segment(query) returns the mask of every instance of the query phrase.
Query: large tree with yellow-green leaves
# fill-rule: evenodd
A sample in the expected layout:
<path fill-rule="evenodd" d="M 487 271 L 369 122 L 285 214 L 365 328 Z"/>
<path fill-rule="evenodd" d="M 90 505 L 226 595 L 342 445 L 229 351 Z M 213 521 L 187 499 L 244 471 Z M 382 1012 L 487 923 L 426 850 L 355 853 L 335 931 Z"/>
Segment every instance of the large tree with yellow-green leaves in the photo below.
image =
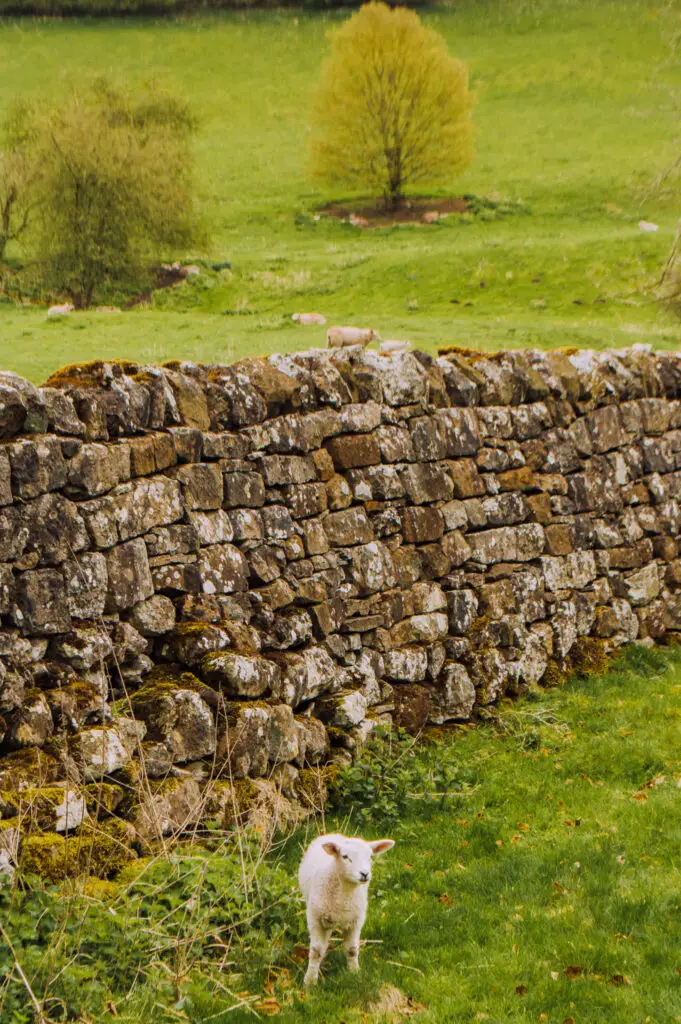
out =
<path fill-rule="evenodd" d="M 424 26 L 416 13 L 405 8 L 392 9 L 382 2 L 372 2 L 365 5 L 332 35 L 332 52 L 323 69 L 321 84 L 315 97 L 310 162 L 310 172 L 326 181 L 379 192 L 388 208 L 395 208 L 407 186 L 448 183 L 471 162 L 473 151 L 473 135 L 470 113 L 472 104 L 466 65 L 449 55 L 442 35 Z"/>

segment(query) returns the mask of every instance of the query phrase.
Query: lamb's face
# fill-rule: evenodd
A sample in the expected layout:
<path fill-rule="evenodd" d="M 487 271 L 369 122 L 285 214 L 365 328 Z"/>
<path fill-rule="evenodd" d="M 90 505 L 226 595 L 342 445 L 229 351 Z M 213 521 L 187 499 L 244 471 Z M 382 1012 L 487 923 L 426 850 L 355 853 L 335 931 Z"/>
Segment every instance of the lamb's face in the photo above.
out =
<path fill-rule="evenodd" d="M 379 840 L 372 843 L 366 842 L 360 839 L 344 838 L 343 841 L 325 844 L 324 849 L 328 854 L 335 857 L 338 871 L 346 881 L 356 885 L 367 885 L 371 879 L 373 859 L 374 855 L 382 853 L 394 845 L 393 840 Z"/>

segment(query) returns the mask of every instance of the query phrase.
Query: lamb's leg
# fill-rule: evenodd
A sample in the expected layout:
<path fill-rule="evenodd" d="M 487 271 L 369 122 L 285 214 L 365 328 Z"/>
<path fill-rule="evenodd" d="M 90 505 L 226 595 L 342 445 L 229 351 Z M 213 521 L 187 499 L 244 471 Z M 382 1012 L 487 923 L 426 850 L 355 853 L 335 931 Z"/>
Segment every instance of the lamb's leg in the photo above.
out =
<path fill-rule="evenodd" d="M 317 983 L 320 968 L 327 951 L 332 930 L 323 928 L 319 922 L 309 918 L 308 923 L 310 934 L 309 962 L 304 981 L 305 986 L 311 986 Z"/>
<path fill-rule="evenodd" d="M 348 970 L 352 972 L 359 972 L 359 959 L 358 961 L 361 926 L 359 922 L 343 933 L 345 954 L 346 954 Z"/>

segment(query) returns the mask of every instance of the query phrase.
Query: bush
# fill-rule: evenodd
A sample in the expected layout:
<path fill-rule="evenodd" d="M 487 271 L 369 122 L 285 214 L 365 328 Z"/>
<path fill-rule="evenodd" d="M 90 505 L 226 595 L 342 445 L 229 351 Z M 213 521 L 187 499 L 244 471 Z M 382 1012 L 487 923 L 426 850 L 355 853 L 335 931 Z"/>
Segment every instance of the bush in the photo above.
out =
<path fill-rule="evenodd" d="M 310 9 L 325 9 L 360 6 L 361 0 L 0 0 L 0 15 L 26 15 L 49 16 L 68 15 L 81 16 L 147 14 L 168 14 L 205 11 L 213 9 L 280 8 L 304 7 Z M 409 7 L 424 4 L 427 0 L 411 0 Z"/>
<path fill-rule="evenodd" d="M 38 215 L 30 241 L 45 287 L 68 295 L 78 307 L 88 307 L 104 285 L 141 287 L 152 263 L 157 263 L 164 252 L 198 242 L 201 238 L 193 207 L 193 167 L 190 140 L 195 124 L 185 103 L 170 93 L 153 87 L 133 93 L 101 79 L 84 89 L 76 90 L 57 108 L 44 112 L 43 105 L 20 108 L 13 119 L 29 142 L 29 165 L 40 168 L 40 176 L 32 192 Z"/>
<path fill-rule="evenodd" d="M 326 62 L 314 110 L 316 133 L 312 138 L 310 171 L 327 182 L 372 189 L 382 195 L 387 209 L 395 207 L 407 185 L 447 183 L 471 161 L 473 153 L 467 68 L 448 54 L 443 36 L 423 26 L 415 13 L 403 8 L 392 10 L 384 3 L 370 2 L 334 33 L 331 59 Z"/>

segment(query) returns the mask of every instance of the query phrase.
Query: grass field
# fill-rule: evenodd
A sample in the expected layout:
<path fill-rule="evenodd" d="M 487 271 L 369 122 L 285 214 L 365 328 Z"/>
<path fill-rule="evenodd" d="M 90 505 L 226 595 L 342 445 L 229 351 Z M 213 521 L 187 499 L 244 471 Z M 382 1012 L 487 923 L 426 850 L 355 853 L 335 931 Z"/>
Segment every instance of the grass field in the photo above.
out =
<path fill-rule="evenodd" d="M 214 234 L 210 253 L 171 253 L 167 256 L 232 261 L 232 271 L 206 272 L 197 281 L 155 296 L 149 306 L 119 315 L 80 313 L 63 323 L 46 323 L 44 310 L 0 304 L 0 365 L 40 380 L 64 362 L 96 357 L 225 359 L 320 344 L 323 331 L 292 326 L 290 314 L 299 309 L 320 309 L 333 322 L 355 322 L 376 327 L 386 337 L 407 336 L 426 349 L 450 342 L 485 347 L 573 344 L 603 347 L 643 341 L 677 348 L 681 339 L 679 320 L 658 306 L 651 291 L 671 244 L 679 211 L 676 199 L 662 196 L 640 203 L 650 181 L 681 152 L 681 26 L 676 5 L 656 0 L 504 0 L 462 0 L 453 7 L 427 8 L 422 16 L 445 35 L 452 52 L 468 62 L 476 95 L 477 154 L 469 170 L 451 186 L 452 193 L 495 194 L 523 204 L 521 211 L 492 219 L 452 217 L 438 224 L 362 230 L 330 219 L 313 220 L 316 209 L 335 197 L 304 177 L 310 94 L 329 46 L 326 32 L 345 14 L 226 13 L 174 20 L 0 21 L 0 109 L 22 95 L 55 96 L 85 74 L 102 71 L 134 82 L 153 76 L 175 84 L 202 119 L 196 147 L 200 207 Z M 638 231 L 641 217 L 660 224 L 655 235 Z"/>
<path fill-rule="evenodd" d="M 680 789 L 681 651 L 649 652 L 638 646 L 620 658 L 606 678 L 572 680 L 562 691 L 541 692 L 502 707 L 496 720 L 440 738 L 437 743 L 381 759 L 368 756 L 345 782 L 353 809 L 349 816 L 330 813 L 325 826 L 376 836 L 390 833 L 398 843 L 376 866 L 359 976 L 348 975 L 339 949 L 331 951 L 322 985 L 309 995 L 302 992 L 305 934 L 303 908 L 295 889 L 295 874 L 306 831 L 301 829 L 257 867 L 247 862 L 248 896 L 236 848 L 207 856 L 196 846 L 149 867 L 133 885 L 88 887 L 84 897 L 53 889 L 0 896 L 0 916 L 37 999 L 48 997 L 51 1020 L 107 1024 L 243 1022 L 272 1015 L 283 1024 L 396 1024 L 412 1015 L 421 1024 L 500 1024 L 505 1021 L 589 1024 L 672 1024 L 681 1020 L 681 859 Z M 34 1024 L 9 948 L 0 944 L 0 1015 L 11 1024 Z M 375 1009 L 386 1000 L 385 985 L 397 988 L 405 1015 Z"/>

